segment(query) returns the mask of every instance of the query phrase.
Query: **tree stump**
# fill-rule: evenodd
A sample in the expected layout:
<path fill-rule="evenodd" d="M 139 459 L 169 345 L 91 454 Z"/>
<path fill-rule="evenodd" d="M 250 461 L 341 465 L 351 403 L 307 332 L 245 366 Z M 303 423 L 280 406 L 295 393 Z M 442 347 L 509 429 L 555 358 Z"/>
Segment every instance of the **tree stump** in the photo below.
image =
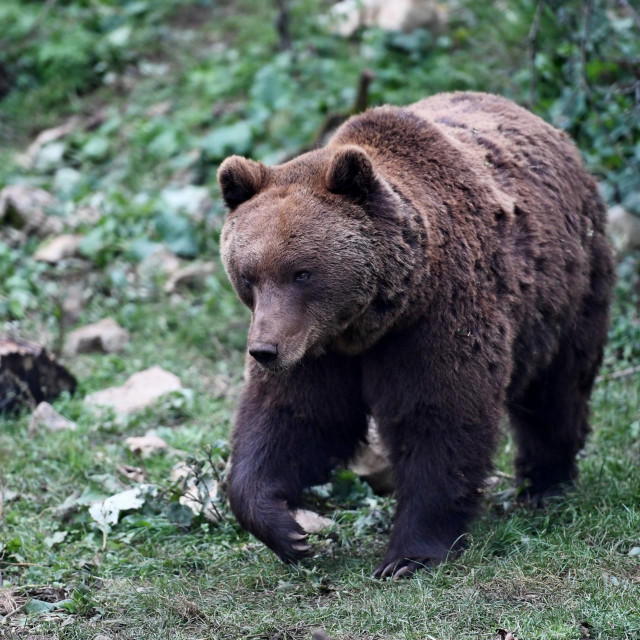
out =
<path fill-rule="evenodd" d="M 53 400 L 64 391 L 74 392 L 77 384 L 74 376 L 40 345 L 20 340 L 11 339 L 5 336 L 0 336 L 0 413 L 16 411 L 20 407 L 25 405 L 34 408 L 41 402 Z"/>

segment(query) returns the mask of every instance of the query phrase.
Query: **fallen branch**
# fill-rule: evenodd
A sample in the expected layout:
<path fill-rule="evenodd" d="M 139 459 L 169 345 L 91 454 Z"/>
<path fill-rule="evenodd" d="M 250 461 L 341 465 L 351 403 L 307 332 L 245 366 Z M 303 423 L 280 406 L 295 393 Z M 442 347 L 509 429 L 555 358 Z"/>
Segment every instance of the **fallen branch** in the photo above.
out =
<path fill-rule="evenodd" d="M 631 376 L 640 373 L 640 365 L 635 366 L 620 370 L 612 373 L 599 376 L 596 379 L 596 383 L 599 383 L 612 380 L 615 380 Z"/>
<path fill-rule="evenodd" d="M 541 17 L 544 6 L 544 0 L 539 0 L 536 7 L 532 23 L 527 38 L 527 44 L 529 65 L 530 77 L 529 96 L 528 105 L 531 109 L 535 102 L 537 90 L 537 74 L 535 64 L 535 60 L 537 53 L 537 38 L 540 27 Z"/>

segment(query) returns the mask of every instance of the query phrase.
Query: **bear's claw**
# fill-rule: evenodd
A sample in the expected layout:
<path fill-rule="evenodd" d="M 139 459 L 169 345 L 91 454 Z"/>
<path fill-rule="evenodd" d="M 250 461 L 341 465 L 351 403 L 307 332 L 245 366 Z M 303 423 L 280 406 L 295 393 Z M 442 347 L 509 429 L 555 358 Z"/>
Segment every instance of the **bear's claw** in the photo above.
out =
<path fill-rule="evenodd" d="M 426 557 L 424 558 L 404 558 L 390 562 L 384 561 L 373 571 L 373 577 L 383 580 L 390 576 L 395 582 L 402 578 L 407 578 L 412 577 L 415 573 L 421 569 L 427 568 L 437 563 L 432 558 Z"/>

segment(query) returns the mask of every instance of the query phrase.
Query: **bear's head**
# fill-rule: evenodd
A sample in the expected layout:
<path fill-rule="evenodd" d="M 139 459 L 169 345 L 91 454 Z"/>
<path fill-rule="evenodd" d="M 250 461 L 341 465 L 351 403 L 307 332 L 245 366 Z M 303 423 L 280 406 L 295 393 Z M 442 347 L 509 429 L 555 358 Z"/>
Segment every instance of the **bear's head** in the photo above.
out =
<path fill-rule="evenodd" d="M 259 163 L 236 156 L 226 159 L 219 169 L 218 178 L 223 198 L 229 210 L 222 233 L 221 252 L 226 271 L 239 297 L 253 312 L 248 341 L 248 353 L 264 368 L 275 371 L 294 365 L 306 355 L 319 355 L 361 316 L 376 297 L 380 286 L 381 262 L 381 236 L 373 218 L 389 206 L 395 195 L 375 170 L 371 158 L 363 148 L 351 144 L 313 151 L 283 165 L 269 168 Z"/>

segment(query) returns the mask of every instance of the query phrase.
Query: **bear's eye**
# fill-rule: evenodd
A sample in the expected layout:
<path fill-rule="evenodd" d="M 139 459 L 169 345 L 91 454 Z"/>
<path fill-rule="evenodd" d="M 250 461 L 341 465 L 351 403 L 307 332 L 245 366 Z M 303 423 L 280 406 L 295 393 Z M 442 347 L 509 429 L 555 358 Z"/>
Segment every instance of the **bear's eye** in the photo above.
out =
<path fill-rule="evenodd" d="M 302 282 L 307 281 L 310 279 L 311 275 L 308 271 L 299 271 L 294 274 L 294 280 L 297 282 Z"/>
<path fill-rule="evenodd" d="M 248 278 L 243 274 L 242 273 L 241 277 L 244 284 L 248 287 L 250 287 L 252 283 L 251 282 L 249 278 Z"/>

